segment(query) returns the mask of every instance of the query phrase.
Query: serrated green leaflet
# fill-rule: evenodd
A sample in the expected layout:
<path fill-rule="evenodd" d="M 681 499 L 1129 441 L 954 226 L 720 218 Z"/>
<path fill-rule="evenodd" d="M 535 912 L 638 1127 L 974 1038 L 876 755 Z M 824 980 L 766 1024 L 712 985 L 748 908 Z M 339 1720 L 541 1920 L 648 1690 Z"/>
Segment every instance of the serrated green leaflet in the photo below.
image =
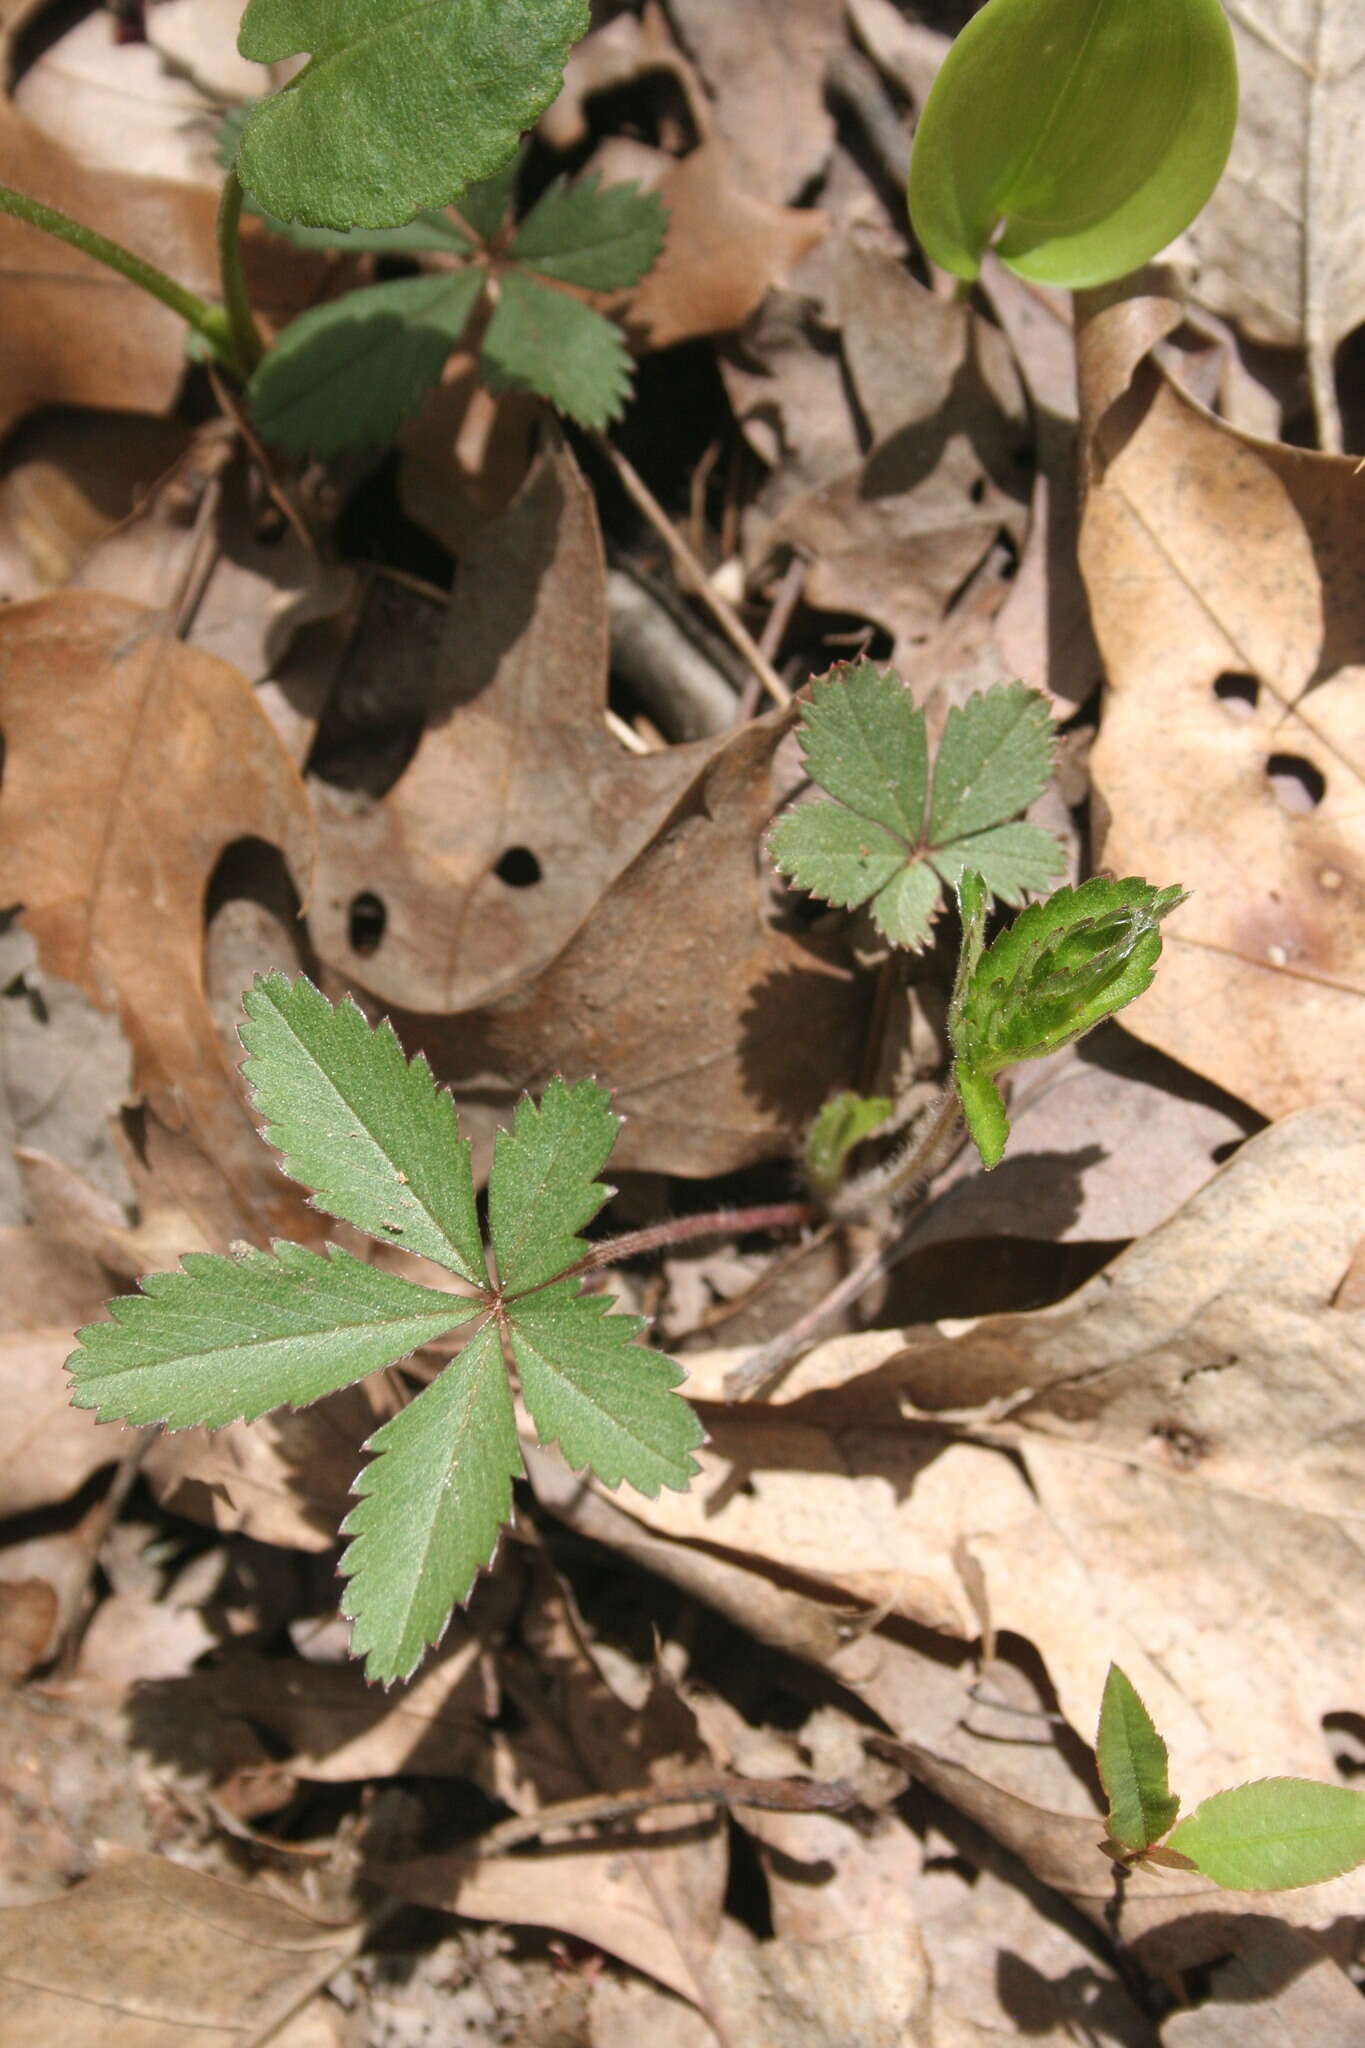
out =
<path fill-rule="evenodd" d="M 295 455 L 312 454 L 324 458 L 346 449 L 386 445 L 440 377 L 447 360 L 468 323 L 485 281 L 482 269 L 470 267 L 458 271 L 376 284 L 309 310 L 290 324 L 253 374 L 247 392 L 253 419 L 263 439 Z"/>
<path fill-rule="evenodd" d="M 510 1341 L 536 1429 L 612 1487 L 626 1480 L 647 1493 L 688 1484 L 701 1428 L 676 1388 L 680 1369 L 639 1343 L 640 1319 L 610 1314 L 609 1298 L 582 1296 L 569 1276 L 584 1249 L 580 1233 L 612 1192 L 598 1180 L 619 1126 L 607 1092 L 592 1082 L 551 1081 L 539 1105 L 525 1099 L 496 1143 L 489 1207 L 500 1285 L 492 1288 L 476 1212 L 469 1154 L 451 1101 L 420 1056 L 408 1062 L 389 1023 L 372 1028 L 350 998 L 334 1007 L 305 977 L 261 976 L 245 997 L 245 1074 L 271 1140 L 320 1206 L 380 1239 L 443 1264 L 475 1288 L 472 1298 L 413 1283 L 332 1247 L 323 1255 L 289 1243 L 233 1255 L 188 1254 L 181 1272 L 149 1276 L 142 1294 L 111 1303 L 110 1320 L 85 1329 L 69 1362 L 77 1402 L 108 1419 L 213 1426 L 320 1399 L 482 1315 L 462 1354 L 375 1436 L 346 1530 L 347 1612 L 371 1678 L 406 1677 L 492 1556 L 520 1462 L 503 1339 Z"/>
<path fill-rule="evenodd" d="M 422 208 L 445 206 L 473 181 L 487 178 L 500 167 L 558 90 L 569 48 L 588 28 L 587 0 L 250 0 L 242 21 L 238 49 L 249 59 L 269 64 L 306 52 L 312 60 L 285 89 L 254 110 L 244 129 L 238 160 L 240 179 L 267 211 L 282 220 L 335 229 L 400 227 Z"/>
<path fill-rule="evenodd" d="M 510 268 L 500 275 L 498 301 L 485 334 L 481 362 L 484 381 L 492 392 L 521 388 L 536 392 L 586 428 L 601 429 L 620 414 L 631 389 L 630 359 L 617 326 L 593 309 L 526 274 Z"/>
<path fill-rule="evenodd" d="M 1250 1891 L 1279 1890 L 1327 1881 L 1365 1863 L 1365 1794 L 1345 1787 L 1296 1778 L 1270 1778 L 1214 1794 L 1175 1827 L 1166 1846 L 1190 1858 L 1200 1872 L 1225 1888 Z"/>
<path fill-rule="evenodd" d="M 501 1529 L 511 1513 L 511 1483 L 522 1469 L 510 1391 L 496 1327 L 490 1323 L 418 1397 L 376 1433 L 367 1446 L 374 1455 L 355 1484 L 360 1500 L 341 1528 L 352 1539 L 340 1563 L 348 1582 L 341 1610 L 353 1622 L 352 1652 L 367 1659 L 367 1676 L 388 1682 L 409 1676 L 427 1647 L 439 1641 L 453 1608 L 467 1598 L 478 1572 L 490 1562 Z"/>
<path fill-rule="evenodd" d="M 373 1029 L 349 997 L 334 1008 L 305 977 L 261 976 L 243 998 L 248 1020 L 239 1031 L 248 1055 L 243 1070 L 270 1142 L 283 1153 L 287 1172 L 314 1192 L 315 1205 L 373 1235 L 443 1264 L 477 1287 L 488 1285 L 467 1143 L 459 1137 L 455 1105 L 436 1085 L 421 1054 L 408 1061 L 388 1021 Z"/>
<path fill-rule="evenodd" d="M 602 189 L 595 173 L 572 185 L 561 179 L 548 188 L 514 234 L 509 253 L 517 261 L 545 276 L 586 289 L 609 290 L 633 285 L 652 267 L 662 247 L 667 226 L 667 210 L 659 199 L 631 182 Z"/>
<path fill-rule="evenodd" d="M 684 1376 L 671 1360 L 636 1343 L 643 1324 L 639 1317 L 611 1313 L 610 1297 L 582 1294 L 571 1280 L 528 1295 L 510 1305 L 511 1346 L 527 1407 L 543 1443 L 557 1443 L 570 1465 L 590 1468 L 602 1483 L 613 1488 L 624 1480 L 652 1498 L 663 1487 L 684 1490 L 697 1468 L 689 1453 L 704 1440 L 692 1409 L 673 1391 Z"/>
<path fill-rule="evenodd" d="M 1186 227 L 1212 193 L 1231 147 L 1237 112 L 1237 75 L 1231 35 L 1218 0 L 989 0 L 958 35 L 920 114 L 907 193 L 914 230 L 931 259 L 960 276 L 974 278 L 988 246 L 1021 275 L 1072 288 L 1101 284 L 1138 268 Z"/>
<path fill-rule="evenodd" d="M 141 1282 L 142 1292 L 110 1302 L 110 1319 L 78 1331 L 79 1348 L 68 1361 L 74 1405 L 132 1423 L 219 1427 L 287 1405 L 302 1407 L 399 1360 L 481 1312 L 485 1304 L 420 1286 L 370 1267 L 334 1246 L 325 1257 L 285 1242 L 268 1252 L 250 1248 L 232 1256 L 186 1254 L 182 1271 L 150 1275 Z"/>
<path fill-rule="evenodd" d="M 893 1106 L 891 1098 L 861 1096 L 851 1091 L 843 1091 L 822 1106 L 808 1134 L 805 1149 L 805 1167 L 808 1180 L 817 1193 L 827 1196 L 839 1188 L 847 1155 L 889 1116 Z"/>
<path fill-rule="evenodd" d="M 964 932 L 970 935 L 971 967 L 959 973 L 949 1017 L 955 1080 L 972 1134 L 987 1168 L 998 1163 L 1010 1127 L 993 1078 L 1005 1067 L 1056 1052 L 1135 999 L 1149 986 L 1161 951 L 1160 921 L 1185 898 L 1178 885 L 1160 890 L 1136 877 L 1119 881 L 1097 876 L 1076 889 L 1065 887 L 1043 902 L 1032 904 L 984 952 L 979 951 L 985 898 L 979 878 L 964 874 L 960 892 Z"/>
<path fill-rule="evenodd" d="M 597 1179 L 614 1144 L 621 1119 L 611 1110 L 609 1093 L 588 1079 L 570 1086 L 557 1077 L 547 1085 L 539 1105 L 524 1097 L 517 1107 L 512 1130 L 497 1133 L 489 1182 L 490 1236 L 502 1292 L 510 1299 L 554 1279 L 580 1258 L 585 1247 L 579 1233 L 593 1220 L 612 1191 Z"/>
<path fill-rule="evenodd" d="M 1111 1664 L 1103 1693 L 1096 1745 L 1098 1767 L 1109 1804 L 1108 1827 L 1111 1838 L 1122 1848 L 1135 1852 L 1148 1848 L 1170 1830 L 1179 1809 L 1179 1800 L 1169 1789 L 1167 1749 L 1136 1690 L 1118 1666 Z"/>
<path fill-rule="evenodd" d="M 1046 785 L 1051 771 L 1054 746 L 1053 727 L 1046 700 L 1037 692 L 1019 684 L 992 688 L 950 708 L 936 757 L 928 831 L 929 843 L 939 848 L 971 837 L 1025 809 Z M 978 874 L 988 871 L 974 863 Z"/>
<path fill-rule="evenodd" d="M 1060 849 L 1050 835 L 1024 822 L 1007 823 L 1042 791 L 1050 772 L 1053 728 L 1044 699 L 1021 683 L 997 686 L 951 711 L 930 781 L 924 716 L 895 675 L 864 660 L 816 682 L 801 717 L 800 738 L 809 776 L 834 800 L 798 804 L 777 820 L 768 839 L 774 861 L 797 885 L 842 908 L 867 904 L 879 928 L 895 944 L 918 948 L 927 942 L 945 882 L 954 883 L 967 867 L 982 875 L 991 892 L 1011 905 L 1047 885 L 1063 866 Z"/>

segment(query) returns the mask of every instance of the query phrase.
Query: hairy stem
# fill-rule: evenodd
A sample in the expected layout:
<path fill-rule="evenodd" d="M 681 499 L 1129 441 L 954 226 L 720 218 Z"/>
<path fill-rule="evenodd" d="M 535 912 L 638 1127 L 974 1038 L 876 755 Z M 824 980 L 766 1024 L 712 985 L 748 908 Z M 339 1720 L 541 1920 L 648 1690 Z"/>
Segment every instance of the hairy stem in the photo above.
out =
<path fill-rule="evenodd" d="M 828 1204 L 829 1214 L 846 1221 L 866 1220 L 876 1209 L 883 1209 L 916 1192 L 946 1158 L 961 1115 L 956 1088 L 950 1079 L 930 1112 L 914 1127 L 902 1147 L 887 1160 L 846 1182 Z"/>
<path fill-rule="evenodd" d="M 595 1244 L 584 1256 L 557 1278 L 562 1279 L 619 1264 L 632 1257 L 711 1236 L 738 1235 L 802 1227 L 818 1220 L 818 1213 L 811 1203 L 793 1201 L 742 1208 L 722 1209 L 669 1219 Z"/>
<path fill-rule="evenodd" d="M 257 366 L 265 350 L 255 323 L 245 285 L 239 225 L 245 193 L 235 169 L 229 171 L 222 191 L 217 218 L 217 244 L 225 313 L 234 353 L 240 370 L 247 375 Z"/>
<path fill-rule="evenodd" d="M 169 308 L 205 340 L 216 357 L 233 370 L 241 373 L 227 316 L 223 312 L 132 251 L 64 213 L 6 185 L 0 183 L 0 210 L 62 241 L 109 268 Z"/>

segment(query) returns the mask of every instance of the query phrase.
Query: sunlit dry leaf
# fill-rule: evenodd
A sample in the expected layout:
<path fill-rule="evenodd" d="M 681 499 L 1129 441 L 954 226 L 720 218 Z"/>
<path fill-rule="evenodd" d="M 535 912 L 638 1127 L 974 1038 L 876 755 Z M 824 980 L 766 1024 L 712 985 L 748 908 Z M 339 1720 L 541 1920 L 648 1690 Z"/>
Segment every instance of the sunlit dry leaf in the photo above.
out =
<path fill-rule="evenodd" d="M 823 168 L 833 142 L 834 125 L 825 98 L 825 69 L 844 36 L 843 0 L 754 0 L 740 12 L 716 8 L 705 0 L 674 0 L 670 12 L 712 95 L 715 133 L 730 149 L 735 180 L 745 191 L 776 203 L 796 200 Z"/>
<path fill-rule="evenodd" d="M 1227 170 L 1209 203 L 1187 232 L 1198 262 L 1196 294 L 1216 311 L 1232 317 L 1256 340 L 1282 346 L 1306 345 L 1325 446 L 1341 448 L 1333 385 L 1333 351 L 1346 333 L 1365 319 L 1365 226 L 1358 201 L 1358 147 L 1365 110 L 1365 22 L 1352 0 L 1318 0 L 1284 9 L 1267 0 L 1239 0 L 1228 9 L 1241 81 L 1240 117 Z"/>
<path fill-rule="evenodd" d="M 0 1337 L 0 1496 L 7 1516 L 57 1505 L 73 1496 L 93 1473 L 118 1460 L 136 1442 L 136 1433 L 120 1425 L 99 1427 L 90 1415 L 71 1409 L 63 1362 L 71 1347 L 71 1328 L 65 1324 L 49 1328 L 30 1328 Z M 28 1267 L 30 1286 L 37 1275 Z"/>
<path fill-rule="evenodd" d="M 1358 571 L 1360 484 L 1353 462 L 1252 442 L 1212 419 L 1147 364 L 1127 387 L 1126 367 L 1143 345 L 1147 310 L 1141 302 L 1098 315 L 1085 332 L 1081 358 L 1090 411 L 1092 476 L 1080 554 L 1110 689 L 1091 765 L 1103 823 L 1096 853 L 1113 872 L 1179 876 L 1191 899 L 1171 920 L 1161 976 L 1130 1022 L 1135 1033 L 1272 1116 L 1324 1098 L 1365 1103 L 1361 1062 L 1342 1053 L 1360 1040 L 1365 973 L 1365 593 Z"/>
<path fill-rule="evenodd" d="M 202 893 L 222 851 L 235 839 L 251 834 L 275 844 L 305 889 L 312 859 L 312 826 L 302 784 L 245 682 L 234 670 L 167 637 L 158 615 L 113 597 L 71 592 L 13 607 L 0 616 L 0 709 L 7 741 L 0 893 L 20 903 L 45 968 L 84 989 L 100 1006 L 116 1009 L 135 1054 L 135 1080 L 174 1128 L 187 1125 L 255 1216 L 257 1229 L 309 1234 L 308 1211 L 285 1188 L 251 1128 L 228 1052 L 216 1046 L 202 983 Z"/>
<path fill-rule="evenodd" d="M 62 2042 L 68 2048 L 149 2048 L 180 2033 L 227 2048 L 270 2034 L 357 1947 L 357 1931 L 312 1920 L 269 1890 L 251 1891 L 155 1856 L 123 1854 L 63 1896 L 0 1913 L 0 2030 L 14 2040 Z"/>

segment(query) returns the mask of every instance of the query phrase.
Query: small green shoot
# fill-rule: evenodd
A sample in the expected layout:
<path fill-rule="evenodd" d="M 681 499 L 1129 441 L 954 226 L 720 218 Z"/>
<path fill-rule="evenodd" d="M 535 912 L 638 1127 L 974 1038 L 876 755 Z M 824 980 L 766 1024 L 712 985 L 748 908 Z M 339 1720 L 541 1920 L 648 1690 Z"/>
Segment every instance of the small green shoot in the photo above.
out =
<path fill-rule="evenodd" d="M 1032 904 L 988 947 L 983 946 L 988 893 L 980 875 L 964 873 L 958 887 L 964 942 L 949 1018 L 955 1082 L 970 1131 L 986 1168 L 995 1166 L 1003 1154 L 1010 1124 L 995 1079 L 1008 1066 L 1048 1055 L 1075 1040 L 1142 994 L 1151 983 L 1161 950 L 1160 922 L 1185 898 L 1180 886 L 1159 889 L 1135 877 L 1119 881 L 1097 876 L 1076 888 L 1064 887 L 1042 902 Z"/>
<path fill-rule="evenodd" d="M 907 194 L 914 231 L 931 260 L 964 279 L 975 279 L 988 247 L 1020 275 L 1056 286 L 1083 288 L 1119 278 L 1146 262 L 1185 228 L 1209 199 L 1227 160 L 1237 119 L 1238 80 L 1232 38 L 1220 0 L 990 0 L 958 34 L 927 98 L 916 132 Z"/>
<path fill-rule="evenodd" d="M 424 209 L 449 205 L 467 185 L 493 174 L 555 96 L 570 47 L 589 27 L 587 0 L 248 0 L 237 43 L 243 57 L 270 65 L 306 52 L 311 60 L 284 89 L 253 110 L 243 133 L 237 168 L 242 184 L 278 219 L 333 229 L 398 227 Z"/>
<path fill-rule="evenodd" d="M 798 804 L 779 818 L 770 833 L 769 846 L 778 869 L 802 888 L 842 908 L 867 904 L 878 927 L 894 945 L 925 946 L 944 890 L 972 868 L 997 898 L 1014 906 L 1049 883 L 1064 867 L 1062 851 L 1051 835 L 1025 822 L 1011 822 L 1042 792 L 1051 771 L 1053 728 L 1045 698 L 1022 683 L 998 685 L 950 711 L 930 778 L 925 718 L 895 674 L 864 660 L 815 681 L 798 730 L 808 773 L 832 800 Z"/>
<path fill-rule="evenodd" d="M 822 1106 L 807 1136 L 804 1161 L 806 1180 L 817 1196 L 827 1201 L 842 1185 L 845 1164 L 851 1151 L 880 1127 L 891 1114 L 894 1106 L 890 1097 L 863 1097 L 852 1091 L 842 1091 Z"/>
<path fill-rule="evenodd" d="M 389 1682 L 409 1675 L 492 1556 L 522 1467 L 506 1360 L 512 1360 L 538 1437 L 613 1488 L 625 1480 L 646 1494 L 688 1486 L 702 1433 L 690 1406 L 673 1391 L 684 1375 L 669 1359 L 640 1345 L 641 1318 L 613 1312 L 609 1296 L 582 1294 L 575 1274 L 586 1250 L 580 1234 L 612 1192 L 599 1179 L 620 1125 L 605 1091 L 592 1082 L 551 1081 L 538 1105 L 523 1098 L 511 1129 L 497 1134 L 489 1191 L 490 1258 L 479 1229 L 468 1142 L 460 1137 L 455 1107 L 421 1055 L 407 1061 L 389 1023 L 373 1028 L 349 998 L 334 1008 L 304 977 L 261 976 L 244 998 L 245 1073 L 257 1109 L 290 1174 L 312 1190 L 314 1207 L 447 1269 L 462 1291 L 449 1292 L 373 1268 L 334 1246 L 321 1255 L 295 1245 L 186 1256 L 179 1271 L 148 1276 L 140 1293 L 111 1301 L 110 1319 L 84 1328 L 69 1363 L 75 1404 L 130 1423 L 216 1426 L 319 1400 L 462 1326 L 470 1329 L 462 1352 L 369 1442 L 341 1567 L 349 1582 L 343 1605 L 370 1678 Z"/>
<path fill-rule="evenodd" d="M 1365 1794 L 1342 1786 L 1295 1778 L 1272 1778 L 1217 1792 L 1177 1823 L 1179 1799 L 1168 1790 L 1166 1748 L 1138 1694 L 1119 1667 L 1111 1664 L 1102 1699 L 1096 1755 L 1109 1804 L 1108 1834 L 1121 1863 L 1194 1869 L 1225 1889 L 1256 1892 L 1291 1889 L 1330 1880 L 1365 1863 Z"/>
<path fill-rule="evenodd" d="M 251 378 L 248 396 L 262 438 L 292 454 L 328 457 L 346 448 L 382 447 L 419 405 L 488 297 L 493 303 L 480 342 L 481 372 L 488 388 L 533 390 L 583 426 L 600 429 L 619 414 L 630 390 L 630 359 L 617 325 L 561 287 L 607 290 L 634 283 L 652 266 L 662 245 L 668 216 L 660 200 L 630 184 L 601 189 L 595 177 L 551 185 L 501 248 L 510 182 L 504 173 L 462 195 L 459 219 L 429 213 L 385 235 L 387 248 L 417 254 L 440 240 L 457 267 L 366 287 L 311 309 L 290 324 Z M 356 235 L 357 246 L 373 247 L 378 237 Z"/>
<path fill-rule="evenodd" d="M 1108 1825 L 1110 1838 L 1125 1852 L 1143 1852 L 1169 1831 L 1179 1810 L 1179 1799 L 1169 1792 L 1167 1748 L 1133 1686 L 1117 1665 L 1111 1664 L 1103 1693 L 1096 1745 L 1099 1773 L 1109 1802 Z"/>

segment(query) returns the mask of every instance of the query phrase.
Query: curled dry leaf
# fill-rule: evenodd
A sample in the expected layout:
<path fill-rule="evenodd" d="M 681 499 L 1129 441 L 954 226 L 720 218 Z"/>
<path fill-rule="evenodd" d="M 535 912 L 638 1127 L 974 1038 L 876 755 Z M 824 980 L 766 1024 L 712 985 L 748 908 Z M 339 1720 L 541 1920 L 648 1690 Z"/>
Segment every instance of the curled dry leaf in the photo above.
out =
<path fill-rule="evenodd" d="M 251 1126 L 228 1053 L 217 1045 L 202 983 L 202 897 L 220 856 L 234 840 L 253 835 L 279 847 L 305 892 L 313 855 L 311 822 L 302 783 L 246 683 L 235 670 L 168 637 L 160 615 L 113 597 L 73 591 L 15 606 L 0 615 L 0 716 L 7 743 L 0 895 L 20 904 L 46 970 L 80 986 L 97 1004 L 117 1011 L 134 1052 L 135 1081 L 172 1129 L 187 1127 L 221 1172 L 262 1234 L 316 1234 L 317 1218 L 285 1186 Z"/>
<path fill-rule="evenodd" d="M 1360 479 L 1352 462 L 1252 441 L 1210 417 L 1143 358 L 1150 305 L 1112 306 L 1091 319 L 1081 341 L 1092 475 L 1082 524 L 1081 563 L 1110 687 L 1091 764 L 1101 823 L 1097 854 L 1114 872 L 1178 876 L 1191 895 L 1168 927 L 1162 972 L 1128 1028 L 1272 1117 L 1323 1098 L 1365 1104 L 1365 1068 L 1342 1049 L 1360 1043 L 1365 979 L 1365 591 L 1359 571 Z"/>

